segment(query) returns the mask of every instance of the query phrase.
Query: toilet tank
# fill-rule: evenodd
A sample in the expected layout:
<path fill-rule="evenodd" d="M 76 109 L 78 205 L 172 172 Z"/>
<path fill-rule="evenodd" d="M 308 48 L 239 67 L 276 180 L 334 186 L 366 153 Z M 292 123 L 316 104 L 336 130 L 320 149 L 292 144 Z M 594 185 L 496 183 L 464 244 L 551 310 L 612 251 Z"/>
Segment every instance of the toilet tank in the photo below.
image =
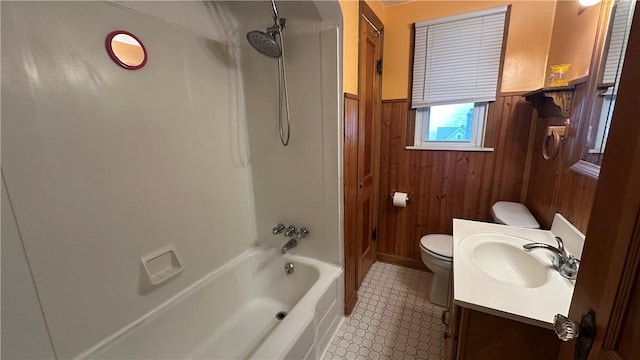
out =
<path fill-rule="evenodd" d="M 497 223 L 511 226 L 535 229 L 539 229 L 540 225 L 535 218 L 527 208 L 527 207 L 522 204 L 517 202 L 499 201 L 494 204 L 491 209 L 491 213 L 494 221 Z"/>

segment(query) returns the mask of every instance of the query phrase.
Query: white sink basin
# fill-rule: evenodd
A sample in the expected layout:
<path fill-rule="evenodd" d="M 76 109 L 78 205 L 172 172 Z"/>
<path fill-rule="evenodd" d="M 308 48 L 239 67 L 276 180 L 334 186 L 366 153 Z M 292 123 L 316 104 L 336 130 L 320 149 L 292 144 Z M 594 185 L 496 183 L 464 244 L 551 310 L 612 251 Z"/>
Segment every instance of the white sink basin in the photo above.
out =
<path fill-rule="evenodd" d="M 529 253 L 523 250 L 522 245 L 529 243 L 527 239 L 502 234 L 480 233 L 464 237 L 460 243 L 460 254 L 463 260 L 473 267 L 494 279 L 502 282 L 528 288 L 536 288 L 542 286 L 548 282 L 550 277 L 551 264 L 545 264 Z"/>
<path fill-rule="evenodd" d="M 574 245 L 573 249 L 566 250 L 580 252 L 584 236 L 557 213 L 552 227 L 556 232 L 545 230 L 520 228 L 496 224 L 465 220 L 454 219 L 453 228 L 453 243 L 454 247 L 453 272 L 454 301 L 457 305 L 478 311 L 553 330 L 553 319 L 556 314 L 568 314 L 575 282 L 563 277 L 553 268 L 552 261 L 554 253 L 540 249 L 527 253 L 522 249 L 522 245 L 532 242 L 543 243 L 556 246 L 554 236 L 560 236 L 569 240 L 564 242 Z"/>

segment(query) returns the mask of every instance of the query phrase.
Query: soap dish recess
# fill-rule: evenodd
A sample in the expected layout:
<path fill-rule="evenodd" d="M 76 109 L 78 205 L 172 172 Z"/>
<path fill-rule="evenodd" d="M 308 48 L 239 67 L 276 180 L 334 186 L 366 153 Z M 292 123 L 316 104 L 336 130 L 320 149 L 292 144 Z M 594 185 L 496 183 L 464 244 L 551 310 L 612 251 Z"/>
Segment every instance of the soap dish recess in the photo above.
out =
<path fill-rule="evenodd" d="M 168 245 L 142 256 L 141 257 L 141 261 L 151 284 L 155 286 L 160 284 L 179 274 L 183 269 L 182 265 L 173 245 Z"/>

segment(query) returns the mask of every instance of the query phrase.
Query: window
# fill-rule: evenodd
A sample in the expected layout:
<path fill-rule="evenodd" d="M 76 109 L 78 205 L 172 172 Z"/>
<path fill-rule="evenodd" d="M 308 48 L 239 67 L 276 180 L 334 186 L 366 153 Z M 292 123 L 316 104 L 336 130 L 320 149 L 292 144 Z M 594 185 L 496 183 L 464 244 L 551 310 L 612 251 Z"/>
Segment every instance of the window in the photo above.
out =
<path fill-rule="evenodd" d="M 416 115 L 416 137 L 414 143 L 417 147 L 446 150 L 450 149 L 454 150 L 459 149 L 467 150 L 470 148 L 481 148 L 484 135 L 484 127 L 486 116 L 487 102 L 470 103 L 465 103 L 433 106 L 418 109 Z"/>
<path fill-rule="evenodd" d="M 412 95 L 412 108 L 416 109 L 416 119 L 414 148 L 423 149 L 479 150 L 492 150 L 483 148 L 484 133 L 488 103 L 495 101 L 502 54 L 506 12 L 508 7 L 504 6 L 476 12 L 415 23 Z"/>
<path fill-rule="evenodd" d="M 611 18 L 611 24 L 609 29 L 607 51 L 604 60 L 604 66 L 602 78 L 598 87 L 605 90 L 602 94 L 602 102 L 596 135 L 594 139 L 587 140 L 592 144 L 588 150 L 589 154 L 604 154 L 606 143 L 615 105 L 624 60 L 630 31 L 631 20 L 635 9 L 635 1 L 618 1 L 613 8 Z"/>

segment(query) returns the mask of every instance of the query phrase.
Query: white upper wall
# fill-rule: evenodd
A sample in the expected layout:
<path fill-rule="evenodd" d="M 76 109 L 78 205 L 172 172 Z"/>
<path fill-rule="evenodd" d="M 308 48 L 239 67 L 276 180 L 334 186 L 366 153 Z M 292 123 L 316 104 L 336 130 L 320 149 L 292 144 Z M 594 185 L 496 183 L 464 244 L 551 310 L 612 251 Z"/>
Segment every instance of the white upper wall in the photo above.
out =
<path fill-rule="evenodd" d="M 75 356 L 141 316 L 252 245 L 256 239 L 253 199 L 245 130 L 239 115 L 242 105 L 235 47 L 227 42 L 209 38 L 105 2 L 2 2 L 2 169 L 57 357 L 66 358 Z M 131 31 L 143 41 L 150 58 L 142 70 L 128 71 L 113 63 L 103 47 L 106 35 L 117 28 Z M 184 266 L 184 272 L 164 285 L 152 289 L 146 279 L 139 257 L 167 244 L 174 244 Z M 206 18 L 216 6 L 193 3 L 186 5 Z M 221 10 L 214 17 L 231 24 L 235 19 Z M 164 14 L 180 14 L 162 6 Z M 3 275 L 3 291 L 8 285 Z M 13 280 L 25 282 L 26 276 Z"/>

